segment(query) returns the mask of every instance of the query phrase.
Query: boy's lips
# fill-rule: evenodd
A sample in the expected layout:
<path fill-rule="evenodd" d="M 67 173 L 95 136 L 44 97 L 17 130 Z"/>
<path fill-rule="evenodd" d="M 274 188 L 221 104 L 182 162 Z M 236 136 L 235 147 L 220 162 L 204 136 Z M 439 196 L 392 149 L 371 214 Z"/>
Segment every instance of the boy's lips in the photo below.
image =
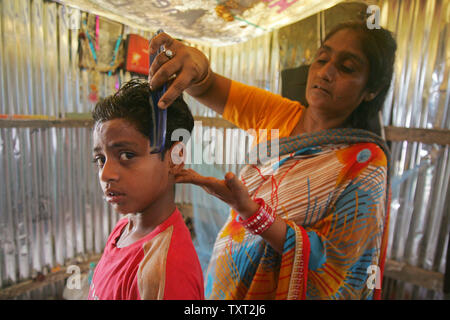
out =
<path fill-rule="evenodd" d="M 104 193 L 106 197 L 106 200 L 110 203 L 118 203 L 122 201 L 124 199 L 125 195 L 125 194 L 115 190 L 111 189 L 107 189 Z"/>

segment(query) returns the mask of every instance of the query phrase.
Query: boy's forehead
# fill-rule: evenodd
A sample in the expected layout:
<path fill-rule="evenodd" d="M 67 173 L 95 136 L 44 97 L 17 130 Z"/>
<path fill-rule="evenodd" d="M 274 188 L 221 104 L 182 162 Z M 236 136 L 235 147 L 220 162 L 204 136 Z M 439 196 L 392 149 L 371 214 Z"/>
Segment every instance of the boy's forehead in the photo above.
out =
<path fill-rule="evenodd" d="M 146 142 L 146 138 L 131 124 L 127 121 L 123 119 L 114 119 L 103 122 L 98 123 L 94 126 L 93 135 L 93 144 L 94 150 L 101 148 L 109 147 L 124 146 L 133 146 L 137 147 L 141 145 Z"/>
<path fill-rule="evenodd" d="M 114 119 L 113 119 L 96 123 L 94 128 L 96 132 L 102 133 L 108 131 L 120 130 L 129 129 L 130 127 L 134 129 L 134 126 L 128 121 L 124 119 L 118 118 Z"/>

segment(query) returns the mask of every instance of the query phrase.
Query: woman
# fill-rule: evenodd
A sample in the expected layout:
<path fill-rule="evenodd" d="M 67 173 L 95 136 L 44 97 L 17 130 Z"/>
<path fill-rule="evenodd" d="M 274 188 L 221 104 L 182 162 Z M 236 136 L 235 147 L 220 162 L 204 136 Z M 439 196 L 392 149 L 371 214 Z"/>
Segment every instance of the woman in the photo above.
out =
<path fill-rule="evenodd" d="M 338 26 L 328 34 L 318 51 L 308 73 L 306 96 L 308 107 L 263 90 L 238 83 L 213 73 L 205 56 L 197 50 L 183 45 L 163 33 L 151 41 L 151 54 L 161 44 L 172 51 L 172 55 L 160 54 L 150 68 L 150 87 L 157 87 L 177 75 L 159 106 L 163 108 L 184 90 L 202 103 L 243 129 L 279 129 L 279 155 L 243 168 L 239 179 L 231 173 L 227 173 L 224 180 L 201 176 L 192 170 L 185 170 L 176 178 L 178 182 L 195 184 L 229 204 L 232 210 L 229 218 L 217 237 L 207 274 L 205 296 L 210 299 L 364 299 L 379 298 L 385 249 L 387 240 L 388 202 L 388 151 L 384 142 L 372 132 L 371 122 L 381 108 L 390 84 L 396 48 L 396 44 L 390 33 L 383 29 L 369 30 L 363 23 L 347 23 Z M 265 136 L 257 136 L 258 142 L 267 143 Z"/>

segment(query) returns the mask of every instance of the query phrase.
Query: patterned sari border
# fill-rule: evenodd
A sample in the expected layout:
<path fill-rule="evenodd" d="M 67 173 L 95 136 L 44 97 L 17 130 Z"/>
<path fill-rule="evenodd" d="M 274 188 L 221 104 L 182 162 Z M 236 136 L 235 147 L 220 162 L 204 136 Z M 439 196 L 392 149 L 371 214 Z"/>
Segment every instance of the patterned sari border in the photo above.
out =
<path fill-rule="evenodd" d="M 307 276 L 309 259 L 310 251 L 310 245 L 308 236 L 305 229 L 301 227 L 290 221 L 286 221 L 289 226 L 295 231 L 295 251 L 293 264 L 291 276 L 287 298 L 287 300 L 302 300 L 306 299 L 306 292 Z"/>

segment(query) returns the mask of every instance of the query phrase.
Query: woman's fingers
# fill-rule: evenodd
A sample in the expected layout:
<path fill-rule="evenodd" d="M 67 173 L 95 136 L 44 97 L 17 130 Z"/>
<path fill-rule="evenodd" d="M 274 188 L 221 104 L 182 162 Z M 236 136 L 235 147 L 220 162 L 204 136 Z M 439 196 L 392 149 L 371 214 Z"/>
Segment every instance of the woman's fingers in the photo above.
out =
<path fill-rule="evenodd" d="M 171 105 L 182 93 L 186 89 L 188 88 L 192 81 L 191 75 L 184 72 L 180 72 L 175 78 L 172 83 L 168 86 L 167 90 L 163 96 L 159 99 L 158 106 L 163 109 L 164 109 Z"/>
<path fill-rule="evenodd" d="M 206 191 L 211 194 L 228 203 L 232 202 L 232 193 L 226 184 L 224 180 L 221 180 L 214 177 L 206 177 L 199 174 L 192 169 L 184 169 L 175 175 L 175 183 L 190 183 L 202 187 Z"/>
<path fill-rule="evenodd" d="M 179 171 L 179 172 L 175 174 L 175 182 L 178 183 L 189 183 L 204 187 L 212 188 L 213 189 L 221 184 L 221 180 L 218 179 L 213 177 L 206 177 L 201 175 L 194 170 L 192 169 L 184 169 Z M 224 185 L 223 181 L 222 184 Z"/>
<path fill-rule="evenodd" d="M 236 175 L 231 172 L 228 172 L 225 176 L 225 180 L 227 185 L 230 189 L 236 196 L 237 197 L 239 197 L 243 195 L 248 195 L 248 190 L 246 186 L 242 183 Z"/>
<path fill-rule="evenodd" d="M 171 37 L 167 34 L 163 32 L 152 38 L 152 39 L 149 46 L 149 53 L 150 55 L 154 55 L 163 44 L 166 49 L 171 49 L 172 46 L 176 40 Z"/>
<path fill-rule="evenodd" d="M 201 183 L 203 177 L 193 170 L 191 169 L 182 169 L 175 174 L 175 182 L 178 183 L 189 183 L 196 184 L 196 185 Z"/>
<path fill-rule="evenodd" d="M 180 183 L 190 183 L 202 187 L 205 191 L 228 204 L 236 211 L 250 217 L 258 208 L 257 204 L 249 196 L 247 187 L 240 181 L 236 175 L 230 172 L 226 173 L 224 181 L 213 177 L 205 177 L 199 174 L 195 171 L 191 169 L 183 169 L 175 178 L 175 182 Z"/>
<path fill-rule="evenodd" d="M 158 105 L 161 108 L 166 108 L 173 103 L 177 97 L 181 95 L 181 93 L 192 85 L 201 81 L 208 74 L 209 64 L 208 60 L 202 52 L 195 48 L 187 46 L 164 33 L 161 33 L 153 38 L 150 44 L 150 54 L 155 54 L 160 46 L 164 45 L 166 50 L 170 49 L 173 53 L 173 57 L 169 59 L 164 53 L 159 54 L 154 60 L 150 67 L 149 76 L 149 82 L 152 89 L 156 89 L 173 79 L 172 75 L 177 75 L 168 87 L 166 93 L 162 96 Z"/>
<path fill-rule="evenodd" d="M 234 173 L 228 172 L 225 176 L 225 181 L 232 194 L 232 198 L 234 199 L 234 205 L 233 209 L 238 212 L 244 216 L 250 216 L 258 210 L 258 206 L 251 198 L 248 193 L 248 189 Z"/>
<path fill-rule="evenodd" d="M 159 77 L 157 78 L 161 78 L 161 76 L 165 76 L 166 74 L 169 76 L 174 73 L 178 71 L 181 67 L 179 63 L 177 63 L 177 60 L 172 60 L 167 57 L 165 53 L 166 52 L 162 52 L 156 56 L 149 70 L 149 79 L 152 80 L 155 74 L 159 73 Z M 163 79 L 157 79 L 159 83 L 153 83 L 154 87 L 158 87 L 163 83 L 164 83 Z M 165 67 L 161 69 L 159 68 L 164 65 Z M 168 70 L 173 69 L 170 71 Z M 169 73 L 172 72 L 171 74 Z"/>

